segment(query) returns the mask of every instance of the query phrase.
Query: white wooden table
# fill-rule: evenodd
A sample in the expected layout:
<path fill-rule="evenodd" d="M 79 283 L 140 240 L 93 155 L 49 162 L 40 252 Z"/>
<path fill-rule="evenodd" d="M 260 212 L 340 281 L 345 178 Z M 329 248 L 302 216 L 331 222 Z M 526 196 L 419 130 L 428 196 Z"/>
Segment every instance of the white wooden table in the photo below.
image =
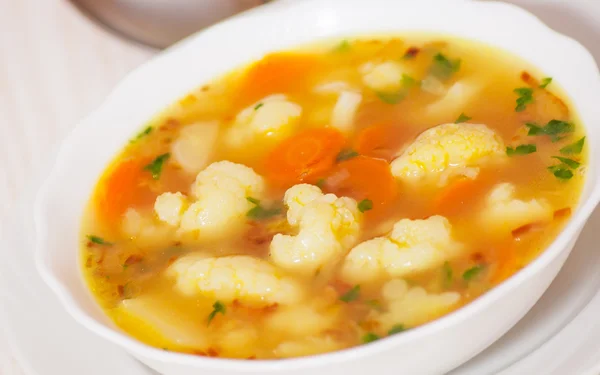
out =
<path fill-rule="evenodd" d="M 125 41 L 96 25 L 83 16 L 66 0 L 0 0 L 0 229 L 0 240 L 2 236 L 2 223 L 11 217 L 10 204 L 17 199 L 31 177 L 31 172 L 38 168 L 50 152 L 80 118 L 97 106 L 118 80 L 133 68 L 157 52 Z M 600 0 L 512 0 L 538 14 L 553 27 L 580 40 L 600 59 L 600 21 Z M 0 329 L 0 375 L 23 375 L 24 373 L 11 354 L 10 343 L 5 342 Z"/>

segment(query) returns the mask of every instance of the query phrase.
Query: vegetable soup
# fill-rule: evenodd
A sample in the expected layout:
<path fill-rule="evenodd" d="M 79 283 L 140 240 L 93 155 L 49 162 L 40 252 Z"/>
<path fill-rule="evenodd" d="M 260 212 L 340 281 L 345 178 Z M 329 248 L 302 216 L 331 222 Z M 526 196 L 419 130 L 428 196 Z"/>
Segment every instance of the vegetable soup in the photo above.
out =
<path fill-rule="evenodd" d="M 128 334 L 156 348 L 205 356 L 248 359 L 276 359 L 330 352 L 368 343 L 418 327 L 467 304 L 526 266 L 552 242 L 576 207 L 585 177 L 586 149 L 584 129 L 555 81 L 515 56 L 476 42 L 425 35 L 407 35 L 400 37 L 360 38 L 325 42 L 295 50 L 273 53 L 203 86 L 179 100 L 133 137 L 100 177 L 85 214 L 82 231 L 82 266 L 90 289 L 108 315 Z"/>

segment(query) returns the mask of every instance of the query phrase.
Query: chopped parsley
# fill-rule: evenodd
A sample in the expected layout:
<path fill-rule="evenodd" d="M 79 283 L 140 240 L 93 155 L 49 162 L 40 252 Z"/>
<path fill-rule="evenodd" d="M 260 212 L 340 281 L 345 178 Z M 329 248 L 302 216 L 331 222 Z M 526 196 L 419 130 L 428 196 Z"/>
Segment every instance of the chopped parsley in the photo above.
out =
<path fill-rule="evenodd" d="M 335 47 L 334 47 L 333 51 L 338 53 L 342 53 L 350 51 L 351 47 L 351 45 L 349 41 L 347 40 L 343 40 Z"/>
<path fill-rule="evenodd" d="M 456 119 L 455 124 L 463 123 L 468 121 L 472 118 L 463 113 L 461 113 L 459 117 Z"/>
<path fill-rule="evenodd" d="M 453 280 L 453 271 L 451 266 L 449 262 L 447 261 L 443 264 L 443 268 L 444 284 L 447 288 L 448 287 L 450 286 Z"/>
<path fill-rule="evenodd" d="M 146 136 L 150 134 L 153 130 L 152 126 L 148 126 L 134 137 L 131 141 L 131 143 L 135 142 Z"/>
<path fill-rule="evenodd" d="M 358 210 L 363 213 L 366 211 L 371 210 L 373 207 L 373 202 L 369 199 L 362 199 L 357 205 Z"/>
<path fill-rule="evenodd" d="M 109 242 L 98 236 L 92 235 L 88 235 L 87 237 L 89 241 L 95 244 L 107 246 L 113 245 L 113 243 Z"/>
<path fill-rule="evenodd" d="M 401 87 L 399 90 L 392 92 L 376 92 L 377 97 L 384 102 L 388 104 L 396 104 L 405 98 L 408 94 L 410 88 L 414 86 L 418 82 L 414 78 L 406 74 L 402 74 Z"/>
<path fill-rule="evenodd" d="M 324 186 L 326 182 L 324 178 L 321 178 L 317 180 L 315 184 L 318 187 L 322 189 Z"/>
<path fill-rule="evenodd" d="M 523 145 L 519 145 L 514 148 L 510 147 L 506 147 L 506 153 L 508 156 L 525 155 L 533 153 L 537 151 L 537 148 L 535 144 L 521 144 Z"/>
<path fill-rule="evenodd" d="M 258 103 L 254 108 L 254 110 L 258 110 L 260 108 L 265 104 L 261 102 L 262 103 Z"/>
<path fill-rule="evenodd" d="M 248 201 L 253 204 L 258 205 L 260 204 L 260 200 L 256 199 L 257 198 L 249 197 L 250 196 L 246 197 L 247 201 Z"/>
<path fill-rule="evenodd" d="M 406 330 L 405 326 L 402 324 L 396 324 L 388 331 L 388 335 L 391 335 L 396 334 L 402 332 Z"/>
<path fill-rule="evenodd" d="M 545 77 L 547 78 L 543 78 L 540 85 L 538 86 L 543 89 L 544 89 L 552 82 L 552 78 L 550 77 Z"/>
<path fill-rule="evenodd" d="M 558 156 L 553 156 L 551 157 L 558 160 L 562 163 L 569 167 L 569 168 L 576 169 L 580 166 L 580 163 L 572 159 Z"/>
<path fill-rule="evenodd" d="M 143 169 L 150 172 L 152 174 L 152 178 L 155 180 L 159 179 L 162 172 L 163 166 L 166 161 L 170 158 L 170 153 L 166 153 L 159 156 L 153 160 L 150 164 L 146 165 Z"/>
<path fill-rule="evenodd" d="M 532 123 L 528 123 L 525 125 L 529 128 L 527 136 L 535 136 L 546 135 L 550 136 L 553 142 L 561 139 L 560 136 L 573 132 L 574 128 L 573 124 L 565 121 L 555 120 L 551 120 L 544 126 L 540 126 L 536 124 Z"/>
<path fill-rule="evenodd" d="M 573 143 L 564 147 L 559 150 L 560 152 L 561 153 L 566 155 L 577 154 L 581 153 L 582 150 L 585 142 L 585 136 Z"/>
<path fill-rule="evenodd" d="M 367 332 L 362 338 L 362 342 L 365 344 L 367 344 L 375 341 L 380 339 L 380 337 L 376 334 L 372 332 Z"/>
<path fill-rule="evenodd" d="M 354 150 L 350 149 L 346 149 L 348 150 L 343 150 L 339 152 L 339 153 L 336 157 L 336 162 L 338 162 L 346 160 L 359 156 L 359 153 Z"/>
<path fill-rule="evenodd" d="M 462 276 L 463 280 L 468 281 L 475 279 L 484 269 L 485 267 L 482 265 L 477 265 L 468 269 L 464 272 Z"/>
<path fill-rule="evenodd" d="M 355 286 L 342 295 L 339 299 L 344 302 L 350 302 L 355 300 L 359 298 L 360 294 L 360 285 L 355 285 Z"/>
<path fill-rule="evenodd" d="M 213 304 L 213 308 L 212 312 L 209 315 L 207 319 L 207 325 L 210 325 L 211 322 L 215 317 L 218 313 L 220 313 L 224 315 L 226 312 L 226 308 L 224 304 L 219 301 L 217 301 Z"/>
<path fill-rule="evenodd" d="M 572 178 L 573 176 L 573 172 L 565 166 L 561 165 L 554 165 L 556 166 L 552 166 L 548 167 L 548 169 L 553 175 L 559 179 L 564 180 L 568 180 Z"/>
<path fill-rule="evenodd" d="M 459 71 L 461 63 L 461 59 L 451 60 L 441 53 L 437 53 L 433 58 L 433 64 L 430 69 L 430 74 L 431 74 L 440 79 L 445 80 L 451 77 L 455 72 Z"/>
<path fill-rule="evenodd" d="M 282 213 L 282 209 L 277 207 L 273 208 L 264 208 L 261 204 L 257 204 L 247 212 L 246 216 L 251 219 L 258 220 L 268 219 L 269 218 L 280 215 Z"/>
<path fill-rule="evenodd" d="M 533 103 L 533 89 L 524 87 L 522 88 L 518 88 L 513 90 L 513 92 L 517 94 L 519 96 L 516 100 L 516 104 L 515 111 L 518 112 L 524 111 L 527 105 L 528 104 Z"/>

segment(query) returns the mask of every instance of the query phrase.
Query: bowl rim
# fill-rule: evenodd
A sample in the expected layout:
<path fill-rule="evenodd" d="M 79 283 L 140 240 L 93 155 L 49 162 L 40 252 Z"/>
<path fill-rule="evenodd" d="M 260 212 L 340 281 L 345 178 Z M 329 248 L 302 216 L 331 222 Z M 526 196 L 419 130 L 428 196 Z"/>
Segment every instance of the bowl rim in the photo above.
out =
<path fill-rule="evenodd" d="M 163 362 L 197 367 L 246 372 L 272 371 L 284 368 L 307 369 L 326 363 L 331 364 L 368 356 L 454 326 L 481 310 L 545 268 L 567 248 L 570 241 L 577 237 L 579 230 L 593 211 L 600 200 L 600 175 L 594 181 L 587 199 L 581 198 L 576 211 L 555 240 L 535 259 L 511 277 L 468 304 L 433 321 L 397 335 L 367 345 L 357 346 L 333 352 L 281 360 L 261 360 L 253 361 L 224 358 L 212 358 L 162 350 L 148 345 L 115 328 L 111 328 L 95 320 L 78 306 L 68 288 L 56 278 L 47 260 L 53 251 L 43 243 L 49 232 L 49 221 L 46 214 L 46 206 L 52 197 L 52 187 L 60 183 L 55 179 L 59 167 L 67 162 L 67 150 L 76 143 L 87 127 L 106 112 L 121 92 L 130 91 L 135 80 L 146 75 L 153 70 L 160 69 L 161 64 L 177 55 L 181 49 L 190 48 L 198 38 L 223 27 L 229 27 L 242 19 L 251 18 L 258 14 L 277 11 L 283 4 L 288 7 L 315 6 L 324 1 L 314 0 L 294 1 L 281 0 L 249 10 L 188 37 L 147 61 L 123 78 L 99 106 L 76 125 L 60 145 L 53 164 L 36 196 L 34 207 L 35 239 L 35 265 L 44 282 L 50 287 L 68 313 L 79 323 L 96 334 L 138 355 Z M 531 27 L 547 34 L 547 40 L 567 44 L 581 56 L 592 61 L 596 76 L 600 74 L 592 56 L 580 43 L 551 29 L 531 13 L 515 5 L 497 1 L 480 2 L 474 0 L 444 0 L 449 3 L 467 4 L 474 7 L 489 8 L 496 7 L 528 19 Z M 596 80 L 594 89 L 600 96 L 600 82 Z M 423 2 L 438 3 L 443 0 L 422 0 Z M 371 0 L 382 4 L 386 0 Z M 345 0 L 356 3 L 361 0 Z M 326 4 L 334 1 L 325 0 Z"/>

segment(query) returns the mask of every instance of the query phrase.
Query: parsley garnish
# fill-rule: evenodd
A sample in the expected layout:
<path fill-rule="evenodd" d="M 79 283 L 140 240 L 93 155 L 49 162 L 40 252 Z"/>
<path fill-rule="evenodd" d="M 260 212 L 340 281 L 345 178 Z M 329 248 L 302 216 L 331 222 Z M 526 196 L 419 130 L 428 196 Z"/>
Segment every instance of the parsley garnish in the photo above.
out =
<path fill-rule="evenodd" d="M 151 173 L 154 180 L 158 180 L 160 177 L 164 163 L 170 158 L 170 153 L 166 153 L 159 156 L 153 160 L 150 164 L 146 165 L 143 169 L 150 172 Z"/>
<path fill-rule="evenodd" d="M 251 203 L 255 204 L 255 207 L 251 208 L 246 214 L 247 217 L 256 220 L 268 219 L 269 218 L 280 215 L 282 212 L 281 208 L 276 207 L 272 208 L 264 208 L 260 203 L 255 203 L 256 199 L 252 198 L 248 199 L 248 196 L 247 198 Z"/>
<path fill-rule="evenodd" d="M 448 59 L 447 57 L 440 53 L 439 53 L 434 56 L 433 60 L 433 64 L 430 69 L 430 73 L 440 79 L 445 80 L 451 77 L 453 73 L 457 72 L 460 69 L 461 61 L 460 59 L 452 60 Z"/>
<path fill-rule="evenodd" d="M 516 104 L 515 111 L 518 112 L 524 111 L 527 105 L 528 104 L 533 103 L 533 91 L 531 88 L 527 88 L 523 87 L 524 88 L 518 88 L 513 90 L 513 92 L 520 96 L 516 99 Z"/>
<path fill-rule="evenodd" d="M 391 335 L 399 333 L 405 331 L 406 329 L 403 324 L 396 324 L 388 331 L 388 335 Z"/>
<path fill-rule="evenodd" d="M 553 142 L 559 140 L 560 136 L 573 131 L 574 127 L 571 123 L 565 121 L 555 120 L 550 120 L 546 125 L 542 127 L 536 124 L 532 123 L 527 123 L 526 125 L 529 129 L 528 136 L 533 136 L 546 135 L 550 136 Z"/>
<path fill-rule="evenodd" d="M 261 102 L 262 103 L 258 103 L 254 108 L 254 110 L 258 110 L 260 108 L 265 104 Z"/>
<path fill-rule="evenodd" d="M 213 305 L 213 310 L 209 315 L 207 321 L 207 325 L 210 325 L 211 322 L 215 317 L 218 313 L 220 313 L 224 315 L 226 312 L 226 308 L 224 304 L 219 301 L 216 301 Z"/>
<path fill-rule="evenodd" d="M 87 237 L 89 241 L 90 241 L 95 244 L 107 246 L 113 245 L 113 243 L 107 241 L 100 237 L 93 235 L 88 235 Z"/>
<path fill-rule="evenodd" d="M 152 126 L 149 126 L 147 127 L 132 139 L 131 143 L 135 142 L 146 136 L 150 134 L 153 130 Z"/>
<path fill-rule="evenodd" d="M 483 271 L 484 267 L 483 265 L 477 265 L 468 269 L 464 272 L 462 276 L 463 280 L 468 281 L 469 281 L 475 278 Z"/>
<path fill-rule="evenodd" d="M 373 207 L 373 203 L 371 200 L 367 199 L 364 199 L 358 203 L 357 208 L 358 208 L 360 212 L 364 213 L 364 212 L 372 209 Z"/>
<path fill-rule="evenodd" d="M 342 295 L 339 299 L 344 302 L 350 302 L 355 300 L 359 298 L 360 294 L 360 285 L 355 285 L 355 286 Z"/>
<path fill-rule="evenodd" d="M 521 145 L 518 145 L 518 146 L 514 148 L 510 147 L 506 147 L 506 154 L 509 156 L 521 155 L 525 155 L 533 153 L 537 151 L 537 148 L 535 144 L 525 144 Z"/>
<path fill-rule="evenodd" d="M 247 201 L 248 201 L 253 204 L 258 205 L 260 204 L 260 200 L 256 199 L 257 198 L 249 197 L 250 196 L 246 197 Z"/>
<path fill-rule="evenodd" d="M 388 104 L 396 104 L 407 96 L 410 88 L 414 86 L 417 82 L 415 79 L 408 75 L 404 74 L 403 73 L 401 81 L 401 87 L 398 91 L 392 92 L 376 92 L 377 97 L 384 102 Z"/>
<path fill-rule="evenodd" d="M 343 40 L 343 41 L 339 43 L 336 47 L 334 47 L 333 51 L 339 53 L 348 52 L 351 48 L 350 42 L 347 40 Z"/>
<path fill-rule="evenodd" d="M 572 159 L 563 157 L 555 156 L 553 156 L 551 157 L 558 160 L 570 168 L 575 169 L 577 169 L 580 165 L 580 163 Z"/>
<path fill-rule="evenodd" d="M 372 332 L 367 332 L 362 338 L 362 342 L 366 344 L 369 343 L 373 342 L 380 339 L 380 337 L 376 334 Z"/>
<path fill-rule="evenodd" d="M 338 162 L 346 160 L 359 156 L 359 153 L 354 150 L 350 149 L 346 149 L 348 150 L 343 150 L 339 152 L 339 153 L 336 157 L 336 162 Z"/>
<path fill-rule="evenodd" d="M 552 166 L 548 167 L 548 170 L 556 177 L 563 180 L 567 180 L 572 178 L 573 176 L 573 172 L 566 167 L 562 165 L 554 165 L 556 166 Z"/>
<path fill-rule="evenodd" d="M 550 77 L 545 77 L 547 78 L 543 78 L 539 87 L 543 89 L 547 87 L 552 81 L 552 78 Z"/>
<path fill-rule="evenodd" d="M 470 120 L 472 118 L 463 113 L 461 113 L 459 117 L 456 119 L 455 124 L 466 122 Z"/>
<path fill-rule="evenodd" d="M 581 153 L 582 150 L 585 142 L 585 136 L 573 143 L 564 147 L 559 150 L 560 152 L 561 153 L 566 155 L 577 154 Z"/>

